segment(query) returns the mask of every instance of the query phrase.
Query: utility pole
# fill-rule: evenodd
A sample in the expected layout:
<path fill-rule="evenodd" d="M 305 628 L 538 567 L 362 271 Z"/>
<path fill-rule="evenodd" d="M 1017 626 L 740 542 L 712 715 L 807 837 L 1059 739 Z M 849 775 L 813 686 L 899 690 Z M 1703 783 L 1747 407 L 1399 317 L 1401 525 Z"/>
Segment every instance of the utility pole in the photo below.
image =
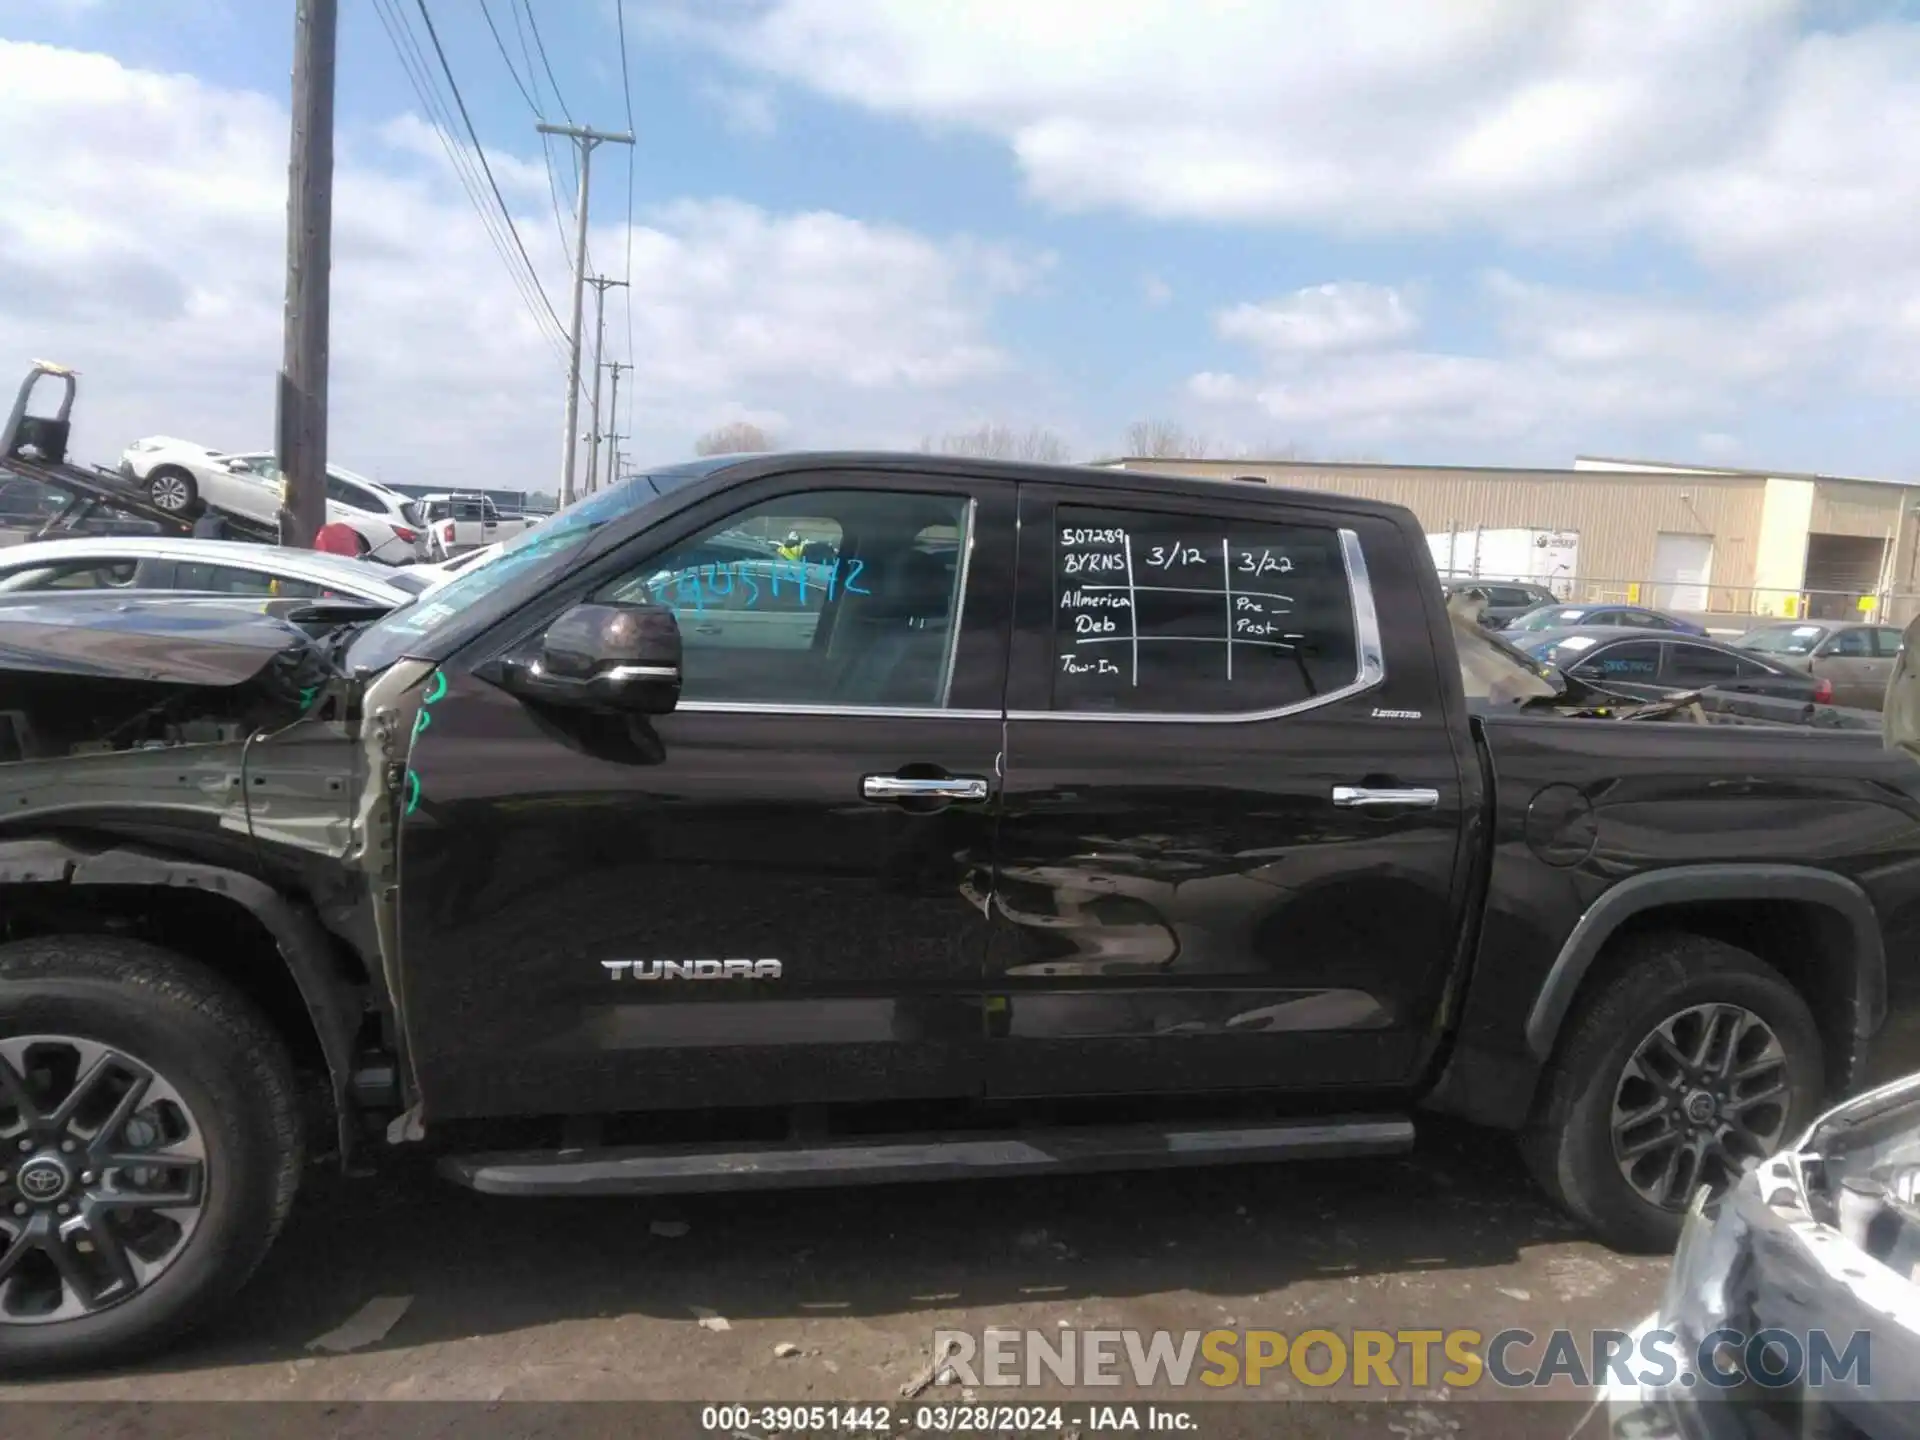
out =
<path fill-rule="evenodd" d="M 612 373 L 612 384 L 609 408 L 610 423 L 617 425 L 619 416 L 618 405 L 619 380 L 621 372 L 634 368 L 617 361 L 606 366 Z M 617 481 L 618 451 L 609 456 L 607 471 L 607 481 L 609 485 Z M 600 488 L 600 483 L 596 478 L 589 481 L 593 489 Z M 596 379 L 596 412 L 597 406 L 598 383 Z M 625 438 L 623 435 L 609 438 Z"/>
<path fill-rule="evenodd" d="M 327 449 L 332 194 L 334 167 L 334 102 L 337 35 L 337 0 L 296 0 L 292 90 L 283 365 L 277 380 L 276 455 L 282 478 L 282 498 L 277 518 L 281 545 L 310 549 L 326 518 L 325 487 Z"/>
<path fill-rule="evenodd" d="M 626 282 L 598 276 L 588 278 L 596 293 L 596 339 L 594 353 L 594 380 L 591 407 L 586 491 L 590 492 L 598 488 L 598 450 L 600 438 L 600 406 L 601 372 L 604 367 L 601 358 L 604 341 L 604 294 L 609 287 L 624 287 Z"/>
<path fill-rule="evenodd" d="M 537 124 L 537 133 L 569 137 L 579 146 L 580 172 L 577 205 L 577 231 L 573 275 L 572 312 L 569 372 L 560 507 L 573 503 L 577 453 L 583 310 L 590 188 L 590 166 L 592 151 L 601 143 L 634 144 L 633 136 L 628 133 L 600 132 L 588 126 Z"/>

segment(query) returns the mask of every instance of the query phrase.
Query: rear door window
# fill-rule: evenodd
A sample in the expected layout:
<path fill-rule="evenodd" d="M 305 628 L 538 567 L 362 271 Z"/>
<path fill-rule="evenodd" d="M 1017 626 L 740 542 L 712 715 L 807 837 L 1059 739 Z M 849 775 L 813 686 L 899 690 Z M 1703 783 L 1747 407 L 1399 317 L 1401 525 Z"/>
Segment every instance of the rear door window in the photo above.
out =
<path fill-rule="evenodd" d="M 326 490 L 328 499 L 360 511 L 384 515 L 387 507 L 363 487 L 331 474 L 327 477 Z"/>
<path fill-rule="evenodd" d="M 1675 643 L 1668 646 L 1668 660 L 1665 678 L 1677 684 L 1691 687 L 1714 684 L 1738 678 L 1741 664 L 1736 657 L 1699 645 Z"/>
<path fill-rule="evenodd" d="M 1888 627 L 1881 627 L 1874 630 L 1876 652 L 1880 657 L 1887 658 L 1898 656 L 1902 651 L 1904 644 L 1904 631 Z"/>
<path fill-rule="evenodd" d="M 1255 714 L 1297 705 L 1354 684 L 1360 675 L 1353 602 L 1339 534 L 1335 527 L 1062 505 L 1056 511 L 1053 541 L 1053 710 L 1099 713 Z"/>
<path fill-rule="evenodd" d="M 1820 653 L 1824 656 L 1840 658 L 1871 658 L 1875 651 L 1870 631 L 1860 628 L 1838 631 Z"/>

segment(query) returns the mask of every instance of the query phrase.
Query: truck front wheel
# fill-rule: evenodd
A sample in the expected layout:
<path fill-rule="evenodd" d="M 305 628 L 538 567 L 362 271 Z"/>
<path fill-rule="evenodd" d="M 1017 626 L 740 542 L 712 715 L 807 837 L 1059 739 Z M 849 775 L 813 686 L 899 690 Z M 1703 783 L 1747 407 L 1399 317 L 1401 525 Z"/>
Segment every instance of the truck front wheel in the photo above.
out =
<path fill-rule="evenodd" d="M 0 945 L 0 1373 L 31 1373 L 113 1361 L 155 1351 L 218 1310 L 264 1258 L 291 1205 L 301 1165 L 300 1113 L 289 1058 L 278 1036 L 246 1000 L 206 968 L 166 950 L 119 936 L 61 936 Z"/>
<path fill-rule="evenodd" d="M 1534 1177 L 1567 1211 L 1613 1248 L 1637 1252 L 1668 1251 L 1676 1244 L 1687 1208 L 1702 1185 L 1724 1192 L 1743 1172 L 1791 1140 L 1820 1112 L 1824 1070 L 1820 1031 L 1804 1000 L 1780 974 L 1746 951 L 1703 936 L 1659 933 L 1630 940 L 1618 970 L 1577 1011 L 1546 1075 L 1522 1148 Z"/>

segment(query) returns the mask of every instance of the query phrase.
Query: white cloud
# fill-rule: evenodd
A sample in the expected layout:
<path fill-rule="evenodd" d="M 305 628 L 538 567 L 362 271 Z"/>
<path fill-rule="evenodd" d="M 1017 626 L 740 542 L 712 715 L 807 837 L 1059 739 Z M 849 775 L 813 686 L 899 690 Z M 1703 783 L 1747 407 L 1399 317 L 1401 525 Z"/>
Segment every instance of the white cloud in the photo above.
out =
<path fill-rule="evenodd" d="M 1159 276 L 1150 274 L 1144 277 L 1141 283 L 1143 295 L 1148 305 L 1157 308 L 1162 307 L 1171 302 L 1174 296 L 1174 292 L 1171 286 Z"/>
<path fill-rule="evenodd" d="M 20 367 L 37 355 L 82 371 L 76 443 L 84 459 L 110 462 L 131 437 L 165 431 L 236 449 L 270 442 L 282 323 L 287 115 L 276 101 L 73 51 L 0 41 L 0 358 Z M 793 443 L 859 443 L 882 433 L 910 435 L 977 407 L 994 386 L 1014 385 L 1013 363 L 989 335 L 993 301 L 1042 282 L 1050 261 L 968 237 L 943 240 L 829 213 L 772 214 L 736 200 L 688 198 L 662 207 L 634 229 L 632 302 L 636 372 L 621 379 L 641 433 L 623 445 L 636 458 L 672 458 L 718 415 L 779 413 Z M 419 163 L 438 141 L 408 120 L 340 137 L 335 208 L 331 452 L 343 463 L 393 479 L 551 489 L 557 467 L 565 372 L 557 341 L 543 336 L 447 167 Z M 534 264 L 564 319 L 568 272 L 540 164 L 489 154 Z M 626 358 L 627 291 L 608 294 L 608 358 Z M 593 254 L 625 258 L 619 224 L 594 228 Z"/>
<path fill-rule="evenodd" d="M 698 88 L 699 97 L 717 111 L 727 128 L 738 134 L 759 137 L 771 136 L 779 125 L 773 94 L 762 88 L 707 81 Z"/>
<path fill-rule="evenodd" d="M 1530 443 L 1531 449 L 1592 448 L 1592 438 L 1634 427 L 1729 419 L 1807 394 L 1886 390 L 1920 376 L 1920 276 L 1878 276 L 1873 286 L 1819 300 L 1793 296 L 1736 309 L 1549 287 L 1492 271 L 1479 279 L 1479 299 L 1503 348 L 1495 354 L 1465 354 L 1395 344 L 1390 336 L 1341 351 L 1275 344 L 1267 320 L 1274 307 L 1241 307 L 1220 317 L 1221 333 L 1248 344 L 1257 363 L 1249 374 L 1205 370 L 1188 379 L 1187 393 L 1226 414 L 1285 424 L 1315 439 Z M 1721 426 L 1701 443 L 1720 454 L 1733 442 Z"/>
<path fill-rule="evenodd" d="M 1315 354 L 1368 348 L 1410 336 L 1420 323 L 1409 301 L 1396 289 L 1371 284 L 1348 282 L 1321 284 L 1263 304 L 1243 303 L 1216 315 L 1216 329 L 1223 338 L 1242 341 L 1270 354 Z"/>
<path fill-rule="evenodd" d="M 1636 226 L 1681 239 L 1707 258 L 1789 268 L 1819 254 L 1910 254 L 1909 223 L 1920 200 L 1920 21 L 1905 19 L 1805 34 L 1799 0 L 1500 0 L 1445 4 L 1422 0 L 1261 0 L 1110 0 L 1091 24 L 1081 7 L 1001 0 L 942 5 L 896 0 L 655 0 L 655 22 L 718 49 L 742 66 L 886 114 L 975 129 L 1000 139 L 1037 198 L 1065 209 L 1112 208 L 1156 217 L 1291 224 L 1345 233 L 1423 233 L 1474 228 L 1514 237 L 1582 240 Z"/>

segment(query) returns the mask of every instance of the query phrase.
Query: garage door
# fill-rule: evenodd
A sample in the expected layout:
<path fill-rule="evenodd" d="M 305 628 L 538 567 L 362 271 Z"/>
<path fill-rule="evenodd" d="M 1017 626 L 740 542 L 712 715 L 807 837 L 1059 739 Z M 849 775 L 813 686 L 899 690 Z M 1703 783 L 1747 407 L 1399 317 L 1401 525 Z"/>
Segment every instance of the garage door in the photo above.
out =
<path fill-rule="evenodd" d="M 1817 532 L 1809 535 L 1806 557 L 1804 588 L 1808 598 L 1808 617 L 1823 619 L 1859 619 L 1858 598 L 1875 593 L 1879 585 L 1887 541 L 1870 537 L 1837 535 Z"/>
<path fill-rule="evenodd" d="M 1651 603 L 1657 608 L 1682 611 L 1702 611 L 1708 608 L 1708 592 L 1711 576 L 1713 536 L 1661 531 L 1657 536 L 1654 564 L 1654 595 Z"/>

